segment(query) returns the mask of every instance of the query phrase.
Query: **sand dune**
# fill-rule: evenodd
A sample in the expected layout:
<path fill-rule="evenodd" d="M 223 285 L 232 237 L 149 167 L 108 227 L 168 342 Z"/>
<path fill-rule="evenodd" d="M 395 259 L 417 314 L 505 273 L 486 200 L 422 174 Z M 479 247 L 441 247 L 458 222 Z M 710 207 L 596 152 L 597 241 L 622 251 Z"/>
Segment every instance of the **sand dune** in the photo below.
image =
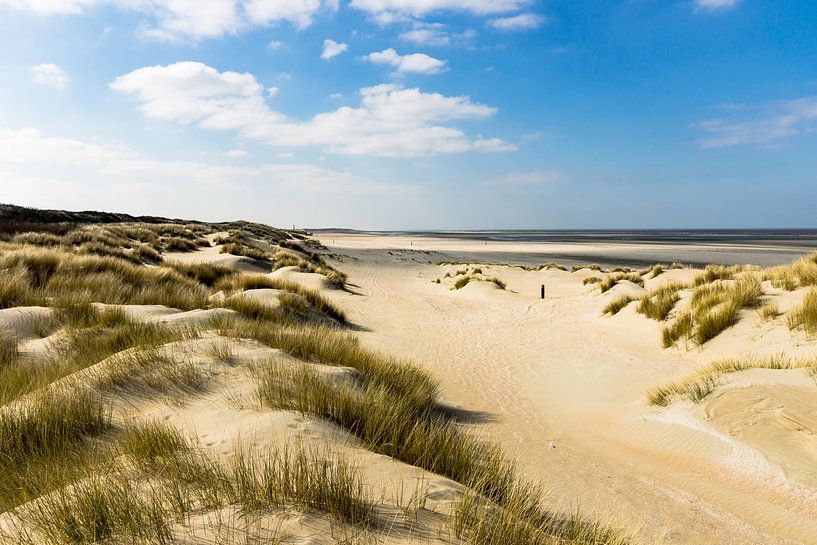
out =
<path fill-rule="evenodd" d="M 691 374 L 700 366 L 723 357 L 782 353 L 798 356 L 817 356 L 817 342 L 787 328 L 784 319 L 762 320 L 756 310 L 740 310 L 738 324 L 701 346 L 686 342 L 668 350 L 661 347 L 661 324 L 636 312 L 636 301 L 613 317 L 601 317 L 601 308 L 621 294 L 639 298 L 649 290 L 673 282 L 691 282 L 701 271 L 691 269 L 668 270 L 640 286 L 623 280 L 603 295 L 582 280 L 600 273 L 585 269 L 573 273 L 557 270 L 539 271 L 485 264 L 499 261 L 526 264 L 544 261 L 559 248 L 523 243 L 486 246 L 478 241 L 423 240 L 401 238 L 333 234 L 320 239 L 335 252 L 355 258 L 344 262 L 345 270 L 360 281 L 362 295 L 336 297 L 368 331 L 362 334 L 368 345 L 411 356 L 442 378 L 446 402 L 489 417 L 480 428 L 520 457 L 529 472 L 546 482 L 556 502 L 572 501 L 635 526 L 646 542 L 689 543 L 817 543 L 817 497 L 814 486 L 814 381 L 802 372 L 750 372 L 733 374 L 699 406 L 684 401 L 663 409 L 648 406 L 645 394 L 652 388 Z M 469 267 L 478 267 L 508 283 L 502 298 L 480 283 L 453 292 L 433 280 Z M 783 313 L 802 302 L 803 290 L 784 292 L 766 283 L 763 299 L 775 301 Z M 460 261 L 462 265 L 436 265 L 427 261 Z M 680 310 L 690 303 L 688 291 L 677 305 Z M 546 284 L 547 298 L 539 300 L 539 285 Z M 694 258 L 694 248 L 686 246 L 683 255 Z"/>

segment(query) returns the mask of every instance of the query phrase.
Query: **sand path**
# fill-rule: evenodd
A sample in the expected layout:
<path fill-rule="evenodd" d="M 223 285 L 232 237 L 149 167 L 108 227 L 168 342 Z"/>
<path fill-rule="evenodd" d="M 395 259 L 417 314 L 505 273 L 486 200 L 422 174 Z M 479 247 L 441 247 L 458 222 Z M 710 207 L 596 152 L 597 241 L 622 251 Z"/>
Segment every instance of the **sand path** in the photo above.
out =
<path fill-rule="evenodd" d="M 479 432 L 502 444 L 533 477 L 544 481 L 556 502 L 607 516 L 637 530 L 645 542 L 770 544 L 775 543 L 817 543 L 817 498 L 812 490 L 793 482 L 758 453 L 725 435 L 696 416 L 697 408 L 680 405 L 669 411 L 654 411 L 644 405 L 644 392 L 652 386 L 695 369 L 696 357 L 660 349 L 655 330 L 627 318 L 626 312 L 617 320 L 599 320 L 600 296 L 589 296 L 577 276 L 557 271 L 533 273 L 503 267 L 485 271 L 505 279 L 510 291 L 502 291 L 487 283 L 475 283 L 455 292 L 433 282 L 444 270 L 432 263 L 450 257 L 450 240 L 443 249 L 430 241 L 415 242 L 413 247 L 395 238 L 329 235 L 320 237 L 334 252 L 350 257 L 341 263 L 357 294 L 332 293 L 364 330 L 360 337 L 371 347 L 412 358 L 432 371 L 442 381 L 444 401 L 467 411 Z M 543 302 L 537 298 L 539 283 L 547 283 L 548 297 Z M 468 242 L 468 250 L 478 254 L 480 242 Z M 419 250 L 441 250 L 432 256 Z"/>

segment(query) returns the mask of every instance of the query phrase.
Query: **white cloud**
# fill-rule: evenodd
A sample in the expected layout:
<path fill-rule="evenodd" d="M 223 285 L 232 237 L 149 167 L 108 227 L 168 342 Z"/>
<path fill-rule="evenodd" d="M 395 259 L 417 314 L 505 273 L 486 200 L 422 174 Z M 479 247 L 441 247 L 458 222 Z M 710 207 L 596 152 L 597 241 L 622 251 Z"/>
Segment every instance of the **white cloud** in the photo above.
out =
<path fill-rule="evenodd" d="M 233 149 L 225 153 L 225 156 L 231 158 L 242 158 L 247 156 L 249 154 L 245 151 L 247 150 L 237 149 Z"/>
<path fill-rule="evenodd" d="M 463 45 L 472 42 L 476 35 L 476 31 L 470 29 L 460 33 L 450 33 L 445 25 L 438 23 L 429 23 L 417 21 L 413 24 L 412 29 L 401 33 L 399 37 L 401 40 L 424 46 L 436 46 Z"/>
<path fill-rule="evenodd" d="M 145 37 L 167 41 L 209 38 L 238 33 L 247 30 L 266 27 L 281 22 L 288 22 L 301 29 L 310 25 L 322 5 L 321 0 L 29 0 L 0 0 L 0 6 L 32 12 L 41 15 L 81 14 L 89 7 L 111 5 L 121 9 L 140 12 L 148 18 L 140 32 Z M 337 0 L 327 0 L 323 5 L 330 11 L 337 8 Z"/>
<path fill-rule="evenodd" d="M 515 148 L 501 140 L 481 137 L 473 139 L 449 123 L 459 120 L 489 118 L 497 112 L 495 108 L 473 102 L 467 96 L 446 96 L 436 93 L 426 93 L 417 88 L 407 89 L 391 83 L 360 89 L 361 100 L 358 107 L 343 106 L 333 111 L 318 114 L 306 121 L 292 120 L 268 107 L 262 96 L 262 87 L 251 74 L 218 71 L 200 63 L 184 62 L 166 66 L 145 67 L 120 77 L 110 84 L 112 89 L 135 97 L 140 103 L 139 109 L 146 117 L 185 124 L 195 124 L 201 128 L 238 131 L 243 137 L 281 147 L 297 147 L 314 146 L 339 154 L 388 156 L 417 156 L 470 151 L 505 151 Z"/>
<path fill-rule="evenodd" d="M 331 93 L 329 96 L 330 99 L 335 100 L 339 99 L 343 97 L 343 94 L 338 92 L 334 92 L 336 93 Z"/>
<path fill-rule="evenodd" d="M 493 15 L 517 11 L 530 4 L 532 0 L 375 0 L 352 0 L 349 5 L 366 13 L 382 23 L 387 23 L 412 17 L 420 18 L 431 13 L 442 11 L 462 12 L 477 15 Z"/>
<path fill-rule="evenodd" d="M 525 186 L 546 185 L 561 181 L 565 178 L 564 174 L 558 171 L 513 171 L 489 181 L 485 182 L 485 185 L 496 186 Z"/>
<path fill-rule="evenodd" d="M 405 55 L 399 55 L 394 49 L 390 48 L 379 52 L 370 53 L 366 58 L 372 63 L 389 65 L 395 68 L 395 72 L 401 74 L 407 73 L 430 74 L 438 74 L 446 69 L 447 61 L 442 60 L 420 53 Z"/>
<path fill-rule="evenodd" d="M 51 87 L 58 90 L 62 90 L 70 79 L 67 73 L 61 68 L 55 64 L 49 64 L 36 65 L 31 68 L 32 81 L 36 84 Z"/>
<path fill-rule="evenodd" d="M 721 9 L 734 7 L 738 4 L 740 0 L 694 0 L 695 5 L 700 8 L 711 9 Z"/>
<path fill-rule="evenodd" d="M 517 31 L 534 29 L 539 27 L 546 22 L 546 18 L 541 15 L 533 13 L 523 13 L 514 16 L 491 19 L 488 23 L 488 25 L 498 30 L 505 31 Z"/>
<path fill-rule="evenodd" d="M 339 55 L 348 49 L 348 44 L 344 43 L 339 43 L 331 39 L 325 39 L 324 41 L 322 55 L 321 53 L 321 58 L 325 60 L 329 60 Z"/>
<path fill-rule="evenodd" d="M 54 15 L 75 14 L 82 13 L 83 9 L 88 6 L 101 3 L 99 0 L 0 0 L 0 7 L 4 6 L 19 10 L 29 11 L 39 15 Z"/>
<path fill-rule="evenodd" d="M 268 97 L 271 98 L 275 97 L 278 93 L 280 89 L 277 86 L 273 86 L 268 88 L 266 92 Z"/>
<path fill-rule="evenodd" d="M 285 42 L 277 40 L 273 40 L 268 43 L 267 48 L 267 49 L 271 51 L 279 49 L 285 46 Z"/>
<path fill-rule="evenodd" d="M 712 119 L 691 125 L 705 132 L 707 136 L 696 141 L 703 148 L 719 148 L 750 144 L 768 147 L 778 145 L 785 140 L 806 133 L 811 133 L 817 129 L 817 97 L 807 97 L 799 99 L 782 101 L 769 105 L 751 108 L 755 116 L 746 116 L 742 119 L 724 118 Z M 744 113 L 746 106 L 732 111 L 738 114 Z"/>
<path fill-rule="evenodd" d="M 374 219 L 388 225 L 389 215 L 367 210 L 373 203 L 385 210 L 392 210 L 396 201 L 403 203 L 417 192 L 412 186 L 390 183 L 348 172 L 301 163 L 266 164 L 254 166 L 233 166 L 229 160 L 222 163 L 191 161 L 168 161 L 151 159 L 125 147 L 48 136 L 35 129 L 16 130 L 0 127 L 0 192 L 5 202 L 43 207 L 75 209 L 100 209 L 212 220 L 255 219 L 278 225 L 291 223 L 322 225 L 346 221 L 351 213 L 363 226 Z"/>

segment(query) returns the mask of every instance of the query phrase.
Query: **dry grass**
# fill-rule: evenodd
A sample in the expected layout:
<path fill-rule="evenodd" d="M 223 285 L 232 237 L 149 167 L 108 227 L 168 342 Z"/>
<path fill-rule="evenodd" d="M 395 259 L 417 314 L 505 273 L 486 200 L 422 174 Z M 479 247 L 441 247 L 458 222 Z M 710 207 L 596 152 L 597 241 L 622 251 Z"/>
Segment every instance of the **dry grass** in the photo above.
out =
<path fill-rule="evenodd" d="M 33 305 L 47 305 L 50 300 L 91 301 L 115 304 L 161 304 L 185 310 L 206 307 L 208 291 L 203 286 L 167 268 L 150 268 L 134 264 L 119 258 L 90 255 L 81 256 L 63 250 L 22 248 L 13 248 L 0 254 L 0 308 Z"/>
<path fill-rule="evenodd" d="M 764 279 L 771 281 L 772 285 L 791 291 L 802 287 L 817 286 L 817 254 L 813 254 L 802 258 L 788 265 L 770 268 L 764 271 Z"/>
<path fill-rule="evenodd" d="M 623 295 L 611 301 L 605 306 L 603 310 L 603 314 L 615 315 L 616 314 L 632 302 L 638 300 L 638 299 L 628 295 Z"/>
<path fill-rule="evenodd" d="M 592 276 L 594 277 L 588 277 L 583 280 L 583 285 L 587 285 L 600 283 L 602 279 L 598 277 Z"/>
<path fill-rule="evenodd" d="M 817 288 L 812 288 L 807 292 L 801 305 L 789 313 L 787 320 L 788 325 L 790 329 L 801 329 L 810 335 L 817 333 Z"/>
<path fill-rule="evenodd" d="M 13 364 L 17 359 L 19 355 L 18 346 L 18 342 L 15 336 L 0 329 L 0 369 L 2 369 L 9 365 Z"/>
<path fill-rule="evenodd" d="M 220 252 L 238 256 L 248 257 L 253 259 L 262 260 L 270 260 L 271 256 L 269 253 L 257 248 L 236 242 L 228 242 L 222 246 Z"/>
<path fill-rule="evenodd" d="M 226 276 L 219 279 L 213 287 L 213 291 L 223 291 L 228 294 L 244 290 L 261 289 L 276 289 L 302 297 L 314 311 L 327 316 L 343 324 L 348 323 L 345 314 L 342 310 L 315 291 L 294 283 L 272 278 L 260 274 L 256 275 L 243 273 Z"/>
<path fill-rule="evenodd" d="M 487 277 L 477 274 L 471 274 L 457 279 L 453 286 L 452 290 L 457 290 L 462 288 L 472 281 L 480 281 L 489 282 L 494 284 L 501 289 L 506 289 L 506 284 L 500 279 L 496 277 Z"/>
<path fill-rule="evenodd" d="M 642 297 L 637 308 L 638 312 L 652 319 L 660 321 L 666 320 L 669 314 L 680 299 L 680 291 L 686 287 L 678 283 L 669 283 L 652 290 Z"/>
<path fill-rule="evenodd" d="M 763 320 L 772 320 L 779 316 L 780 312 L 777 303 L 769 302 L 760 307 L 759 314 Z"/>
<path fill-rule="evenodd" d="M 0 481 L 0 513 L 41 494 L 62 481 L 65 472 L 70 472 L 72 459 L 87 440 L 103 433 L 109 428 L 108 410 L 88 392 L 77 392 L 43 393 L 23 403 L 0 410 L 0 471 L 3 477 Z"/>
<path fill-rule="evenodd" d="M 67 334 L 53 345 L 49 351 L 38 357 L 26 362 L 17 362 L 0 368 L 0 405 L 4 404 L 96 364 L 109 357 L 128 349 L 157 347 L 168 342 L 194 337 L 197 333 L 189 329 L 161 327 L 154 324 L 131 322 L 118 310 L 99 312 L 89 307 L 73 307 L 59 318 L 68 325 Z M 86 313 L 87 308 L 91 309 L 91 313 Z"/>
<path fill-rule="evenodd" d="M 288 409 L 325 418 L 358 436 L 369 449 L 453 479 L 474 491 L 476 497 L 483 498 L 508 515 L 518 532 L 536 526 L 539 531 L 523 534 L 529 537 L 541 534 L 543 544 L 563 540 L 578 543 L 618 543 L 618 533 L 581 521 L 570 528 L 541 508 L 541 490 L 520 480 L 513 465 L 498 448 L 469 435 L 431 410 L 412 405 L 402 397 L 378 387 L 358 387 L 351 383 L 331 384 L 305 364 L 292 368 L 269 364 L 259 370 L 258 395 L 263 404 L 276 408 Z M 481 526 L 476 521 L 482 517 L 463 516 L 455 526 L 459 537 L 473 543 L 485 543 L 477 536 L 492 527 L 497 536 L 511 537 L 494 526 L 497 520 L 487 516 Z"/>
<path fill-rule="evenodd" d="M 762 358 L 738 359 L 727 359 L 710 364 L 700 369 L 693 375 L 685 379 L 662 386 L 653 390 L 648 393 L 648 400 L 652 405 L 667 406 L 677 399 L 688 399 L 696 403 L 708 396 L 720 384 L 719 380 L 721 376 L 749 369 L 775 369 L 780 370 L 807 369 L 813 374 L 817 373 L 817 359 L 793 360 L 779 355 Z"/>
<path fill-rule="evenodd" d="M 682 338 L 691 338 L 693 334 L 694 324 L 692 314 L 688 312 L 683 312 L 670 324 L 662 328 L 662 344 L 664 348 L 671 348 L 676 342 Z"/>
<path fill-rule="evenodd" d="M 644 283 L 642 276 L 637 273 L 625 273 L 622 272 L 609 274 L 598 284 L 602 294 L 608 291 L 617 284 L 622 281 L 628 281 L 643 287 Z"/>
<path fill-rule="evenodd" d="M 716 280 L 707 284 L 700 284 L 693 290 L 689 308 L 677 318 L 675 323 L 665 328 L 663 332 L 663 343 L 665 347 L 672 346 L 676 341 L 684 336 L 702 345 L 736 323 L 741 309 L 757 307 L 762 293 L 760 281 L 753 273 L 744 273 L 735 280 Z M 712 268 L 713 274 L 728 274 L 724 268 Z"/>
<path fill-rule="evenodd" d="M 277 270 L 284 267 L 293 266 L 304 272 L 320 274 L 326 277 L 330 284 L 337 288 L 343 288 L 346 282 L 346 275 L 336 270 L 327 264 L 315 254 L 313 254 L 314 258 L 319 261 L 317 263 L 306 259 L 290 251 L 282 250 L 273 254 L 273 270 Z"/>

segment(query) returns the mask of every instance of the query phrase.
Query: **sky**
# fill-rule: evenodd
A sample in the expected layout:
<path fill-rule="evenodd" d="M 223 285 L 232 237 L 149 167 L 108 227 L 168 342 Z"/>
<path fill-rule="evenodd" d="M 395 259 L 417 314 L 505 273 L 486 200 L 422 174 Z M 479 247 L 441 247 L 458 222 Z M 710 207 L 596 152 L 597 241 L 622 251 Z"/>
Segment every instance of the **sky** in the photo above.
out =
<path fill-rule="evenodd" d="M 45 208 L 92 209 L 215 221 L 245 219 L 281 226 L 380 229 L 561 229 L 817 227 L 817 1 L 801 0 L 0 0 L 0 202 Z"/>

